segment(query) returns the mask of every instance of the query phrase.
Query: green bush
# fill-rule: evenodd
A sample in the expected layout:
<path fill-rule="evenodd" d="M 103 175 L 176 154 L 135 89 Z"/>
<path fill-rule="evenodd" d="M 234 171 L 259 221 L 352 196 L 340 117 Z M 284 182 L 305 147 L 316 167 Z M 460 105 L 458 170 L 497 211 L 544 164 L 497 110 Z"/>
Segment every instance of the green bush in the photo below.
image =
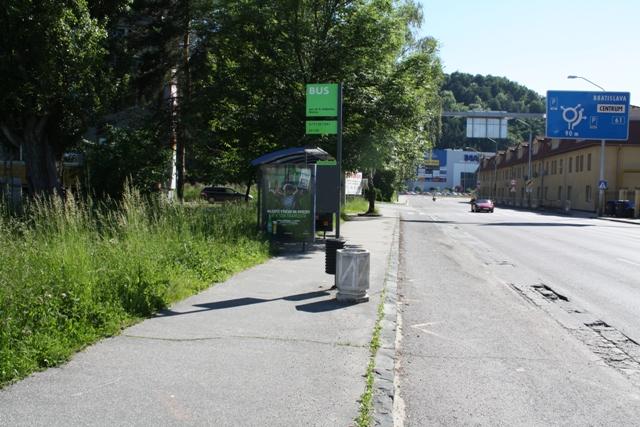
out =
<path fill-rule="evenodd" d="M 64 204 L 59 199 L 41 200 L 27 204 L 24 217 L 16 218 L 6 213 L 0 216 L 0 309 L 0 384 L 4 384 L 65 360 L 74 352 L 102 337 L 116 334 L 123 327 L 166 307 L 172 302 L 198 291 L 268 257 L 268 245 L 256 229 L 255 204 L 235 204 L 186 206 L 168 203 L 158 198 L 143 197 L 136 191 L 127 190 L 121 202 L 96 203 L 76 200 L 71 195 Z"/>

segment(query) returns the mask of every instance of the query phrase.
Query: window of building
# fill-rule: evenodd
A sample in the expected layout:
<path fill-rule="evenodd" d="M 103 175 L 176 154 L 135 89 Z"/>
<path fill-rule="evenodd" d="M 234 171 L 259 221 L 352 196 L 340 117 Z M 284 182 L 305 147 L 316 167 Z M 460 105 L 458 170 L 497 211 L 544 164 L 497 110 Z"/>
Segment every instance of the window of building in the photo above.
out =
<path fill-rule="evenodd" d="M 572 171 L 573 161 L 573 157 L 569 157 L 569 161 L 568 172 L 571 173 Z"/>
<path fill-rule="evenodd" d="M 584 170 L 584 155 L 580 155 L 580 172 L 583 172 Z"/>
<path fill-rule="evenodd" d="M 587 170 L 590 171 L 591 171 L 591 166 L 592 154 L 590 153 L 588 153 L 587 158 Z"/>
<path fill-rule="evenodd" d="M 559 173 L 562 174 L 563 174 L 563 159 L 560 159 L 559 162 Z"/>
<path fill-rule="evenodd" d="M 544 187 L 544 200 L 548 200 L 548 187 Z"/>
<path fill-rule="evenodd" d="M 541 188 L 538 186 L 536 189 L 536 198 L 539 199 L 540 199 L 540 194 Z"/>
<path fill-rule="evenodd" d="M 589 185 L 586 186 L 585 195 L 585 199 L 587 202 L 591 202 L 592 198 L 591 186 Z"/>
<path fill-rule="evenodd" d="M 567 200 L 571 200 L 572 192 L 572 186 L 568 186 L 567 189 Z"/>
<path fill-rule="evenodd" d="M 557 196 L 557 200 L 562 200 L 562 186 L 559 186 L 558 189 Z"/>

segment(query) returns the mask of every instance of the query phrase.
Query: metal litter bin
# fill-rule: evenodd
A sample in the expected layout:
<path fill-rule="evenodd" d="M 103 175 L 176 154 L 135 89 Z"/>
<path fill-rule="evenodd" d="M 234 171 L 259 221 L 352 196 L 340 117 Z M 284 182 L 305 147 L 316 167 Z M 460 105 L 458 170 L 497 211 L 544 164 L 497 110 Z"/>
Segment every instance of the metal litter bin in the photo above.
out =
<path fill-rule="evenodd" d="M 338 291 L 336 297 L 339 302 L 364 302 L 370 300 L 367 292 L 369 288 L 370 276 L 370 254 L 367 250 L 356 248 L 337 249 L 336 283 Z"/>

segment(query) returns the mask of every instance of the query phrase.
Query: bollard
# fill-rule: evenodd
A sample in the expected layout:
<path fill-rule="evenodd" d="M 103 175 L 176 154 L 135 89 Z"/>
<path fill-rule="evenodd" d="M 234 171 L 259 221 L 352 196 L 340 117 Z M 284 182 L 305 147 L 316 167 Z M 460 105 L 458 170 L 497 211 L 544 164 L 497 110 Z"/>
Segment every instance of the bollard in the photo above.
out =
<path fill-rule="evenodd" d="M 336 297 L 339 302 L 364 302 L 370 300 L 367 291 L 369 288 L 370 264 L 370 254 L 367 250 L 352 248 L 337 250 L 336 282 L 338 291 Z"/>

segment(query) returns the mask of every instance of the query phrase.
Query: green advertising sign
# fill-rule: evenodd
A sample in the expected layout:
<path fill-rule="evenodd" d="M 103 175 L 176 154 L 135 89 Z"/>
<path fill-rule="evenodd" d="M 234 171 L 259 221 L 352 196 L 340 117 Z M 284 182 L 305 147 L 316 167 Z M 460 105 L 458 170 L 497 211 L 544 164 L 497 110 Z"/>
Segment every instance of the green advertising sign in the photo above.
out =
<path fill-rule="evenodd" d="M 317 166 L 336 166 L 337 163 L 335 159 L 331 159 L 333 160 L 318 160 L 316 163 Z"/>
<path fill-rule="evenodd" d="M 333 120 L 329 120 L 327 121 L 306 121 L 306 134 L 317 134 L 324 135 L 333 134 L 337 134 L 337 121 Z"/>
<path fill-rule="evenodd" d="M 314 178 L 315 174 L 309 166 L 289 165 L 270 165 L 262 168 L 262 198 L 263 210 L 266 232 L 274 238 L 281 240 L 298 241 L 306 241 L 313 240 L 315 211 L 313 191 L 315 187 Z"/>
<path fill-rule="evenodd" d="M 306 117 L 337 117 L 338 113 L 338 84 L 306 84 Z"/>

